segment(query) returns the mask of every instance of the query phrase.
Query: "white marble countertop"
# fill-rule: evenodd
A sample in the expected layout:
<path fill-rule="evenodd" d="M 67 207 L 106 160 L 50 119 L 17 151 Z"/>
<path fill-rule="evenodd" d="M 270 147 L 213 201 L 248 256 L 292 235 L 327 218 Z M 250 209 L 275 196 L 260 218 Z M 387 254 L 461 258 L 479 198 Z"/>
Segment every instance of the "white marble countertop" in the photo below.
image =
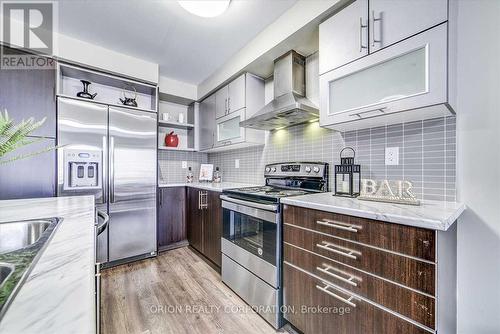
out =
<path fill-rule="evenodd" d="M 330 192 L 284 198 L 280 201 L 285 204 L 342 214 L 400 224 L 445 231 L 453 224 L 466 208 L 464 203 L 453 202 L 423 201 L 420 206 L 404 205 L 361 200 L 335 196 Z"/>
<path fill-rule="evenodd" d="M 222 192 L 223 190 L 246 187 L 261 186 L 261 185 L 256 184 L 236 183 L 232 182 L 210 183 L 203 183 L 199 182 L 189 183 L 163 183 L 161 182 L 157 185 L 160 187 L 180 187 L 184 186 L 201 189 Z"/>
<path fill-rule="evenodd" d="M 77 197 L 65 197 L 0 201 L 0 222 L 55 217 L 63 218 L 45 249 L 0 322 L 0 333 L 22 333 L 26 334 L 57 333 L 95 333 L 94 258 L 94 196 L 79 196 Z"/>

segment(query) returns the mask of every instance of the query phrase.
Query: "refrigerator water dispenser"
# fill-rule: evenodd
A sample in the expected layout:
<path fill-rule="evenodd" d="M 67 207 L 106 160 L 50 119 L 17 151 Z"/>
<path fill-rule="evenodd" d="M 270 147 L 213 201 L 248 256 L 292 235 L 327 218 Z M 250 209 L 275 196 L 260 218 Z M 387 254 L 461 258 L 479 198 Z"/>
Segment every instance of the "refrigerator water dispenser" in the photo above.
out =
<path fill-rule="evenodd" d="M 64 149 L 65 171 L 64 190 L 91 189 L 97 189 L 101 188 L 100 181 L 100 175 L 102 172 L 102 155 L 100 150 Z"/>

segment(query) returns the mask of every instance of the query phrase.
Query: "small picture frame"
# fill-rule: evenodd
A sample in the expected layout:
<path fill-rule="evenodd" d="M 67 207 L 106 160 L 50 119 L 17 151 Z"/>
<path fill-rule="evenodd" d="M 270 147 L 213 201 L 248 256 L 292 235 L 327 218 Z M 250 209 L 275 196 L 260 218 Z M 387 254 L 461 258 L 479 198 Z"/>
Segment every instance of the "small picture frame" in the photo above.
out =
<path fill-rule="evenodd" d="M 214 165 L 212 164 L 201 164 L 200 166 L 199 181 L 212 181 L 213 179 L 213 175 Z"/>

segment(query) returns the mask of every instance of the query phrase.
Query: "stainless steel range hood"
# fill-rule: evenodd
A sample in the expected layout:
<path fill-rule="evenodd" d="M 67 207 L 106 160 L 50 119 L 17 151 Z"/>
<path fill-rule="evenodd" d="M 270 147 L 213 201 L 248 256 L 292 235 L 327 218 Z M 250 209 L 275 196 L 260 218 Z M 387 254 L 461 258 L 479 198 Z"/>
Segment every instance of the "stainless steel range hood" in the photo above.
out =
<path fill-rule="evenodd" d="M 270 130 L 282 128 L 319 119 L 319 109 L 314 104 L 305 97 L 306 88 L 305 83 L 305 57 L 292 50 L 274 61 L 274 99 L 255 114 L 255 115 L 244 121 L 240 122 L 241 127 L 253 128 L 262 130 Z"/>

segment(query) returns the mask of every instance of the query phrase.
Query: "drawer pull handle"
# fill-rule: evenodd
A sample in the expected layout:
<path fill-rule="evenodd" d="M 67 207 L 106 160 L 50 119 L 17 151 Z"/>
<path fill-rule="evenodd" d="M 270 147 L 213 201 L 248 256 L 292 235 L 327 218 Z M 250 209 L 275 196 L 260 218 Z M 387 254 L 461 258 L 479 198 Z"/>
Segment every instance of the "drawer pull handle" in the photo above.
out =
<path fill-rule="evenodd" d="M 321 244 L 316 244 L 317 248 L 318 247 L 340 255 L 356 260 L 358 258 L 353 254 L 361 255 L 361 253 L 341 246 L 336 245 L 332 243 L 324 241 L 323 240 Z"/>
<path fill-rule="evenodd" d="M 316 267 L 317 270 L 326 274 L 332 277 L 342 281 L 355 287 L 357 287 L 357 283 L 353 281 L 357 279 L 359 279 L 358 278 L 336 268 L 326 264 L 323 264 L 324 267 Z M 348 277 L 349 275 L 349 278 L 345 278 L 330 271 L 331 270 L 347 275 Z"/>
<path fill-rule="evenodd" d="M 319 291 L 320 290 L 334 298 L 349 305 L 349 306 L 356 307 L 356 306 L 357 305 L 350 300 L 356 299 L 352 295 L 348 298 L 347 299 L 340 296 L 328 290 L 328 288 L 330 288 L 334 289 L 332 286 L 328 285 L 327 285 L 323 287 L 319 285 L 316 285 L 316 287 Z"/>
<path fill-rule="evenodd" d="M 317 224 L 326 226 L 334 228 L 348 231 L 352 232 L 357 233 L 360 228 L 361 230 L 361 226 L 358 226 L 351 224 L 341 222 L 332 220 L 325 219 L 321 221 L 316 221 Z"/>

